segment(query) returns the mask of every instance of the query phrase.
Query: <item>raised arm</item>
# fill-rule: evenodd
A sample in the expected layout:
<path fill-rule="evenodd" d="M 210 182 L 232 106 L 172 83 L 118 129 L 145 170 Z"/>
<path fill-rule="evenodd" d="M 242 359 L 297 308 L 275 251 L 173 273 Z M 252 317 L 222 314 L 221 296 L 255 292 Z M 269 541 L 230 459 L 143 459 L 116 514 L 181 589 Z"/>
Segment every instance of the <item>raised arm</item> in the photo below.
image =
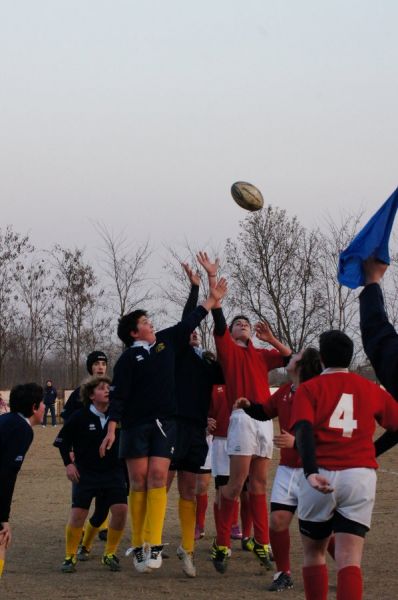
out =
<path fill-rule="evenodd" d="M 267 321 L 261 321 L 263 322 L 258 322 L 255 326 L 256 337 L 262 341 L 268 343 L 274 347 L 282 356 L 286 357 L 290 357 L 292 353 L 292 350 L 281 342 L 274 336 L 272 331 Z"/>
<path fill-rule="evenodd" d="M 198 272 L 195 273 L 191 267 L 186 263 L 181 263 L 184 270 L 191 284 L 191 288 L 189 296 L 183 310 L 182 317 L 183 318 L 186 316 L 196 308 L 198 301 L 199 294 L 200 276 Z"/>
<path fill-rule="evenodd" d="M 366 285 L 359 297 L 360 301 L 360 326 L 364 350 L 372 365 L 380 382 L 398 402 L 398 334 L 388 319 L 385 309 L 383 295 L 380 287 L 380 283 L 387 268 L 387 264 L 381 263 L 373 257 L 364 262 L 365 279 Z"/>

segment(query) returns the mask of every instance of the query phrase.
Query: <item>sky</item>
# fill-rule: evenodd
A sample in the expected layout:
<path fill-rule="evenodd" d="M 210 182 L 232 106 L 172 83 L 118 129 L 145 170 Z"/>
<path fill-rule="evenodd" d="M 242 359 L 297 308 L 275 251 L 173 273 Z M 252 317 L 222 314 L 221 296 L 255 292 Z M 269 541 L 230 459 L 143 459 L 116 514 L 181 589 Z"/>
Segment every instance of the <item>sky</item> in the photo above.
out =
<path fill-rule="evenodd" d="M 245 213 L 231 199 L 230 186 L 236 180 L 250 181 L 261 189 L 266 203 L 283 208 L 309 226 L 317 226 L 329 215 L 336 218 L 345 211 L 363 210 L 366 220 L 398 186 L 398 42 L 396 34 L 398 3 L 394 0 L 185 0 L 5 0 L 0 3 L 0 171 L 1 227 L 9 224 L 22 233 L 28 232 L 36 246 L 48 248 L 53 244 L 84 247 L 92 255 L 100 243 L 92 222 L 100 221 L 116 234 L 123 230 L 137 243 L 149 238 L 156 250 L 185 243 L 219 245 L 229 236 L 235 237 Z"/>

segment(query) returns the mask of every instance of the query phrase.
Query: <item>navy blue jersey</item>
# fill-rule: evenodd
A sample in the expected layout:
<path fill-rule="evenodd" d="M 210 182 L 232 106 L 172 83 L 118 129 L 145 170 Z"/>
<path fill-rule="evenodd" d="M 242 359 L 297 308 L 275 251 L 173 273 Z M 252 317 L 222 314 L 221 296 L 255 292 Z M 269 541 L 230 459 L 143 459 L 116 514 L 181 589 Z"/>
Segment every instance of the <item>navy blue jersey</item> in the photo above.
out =
<path fill-rule="evenodd" d="M 127 429 L 133 425 L 157 419 L 174 417 L 176 413 L 175 384 L 175 369 L 176 355 L 188 345 L 190 335 L 207 314 L 207 310 L 200 305 L 196 309 L 175 326 L 162 330 L 156 334 L 156 341 L 149 351 L 141 346 L 132 346 L 123 352 L 119 358 L 114 368 L 114 374 L 111 388 L 109 416 L 110 420 L 121 421 L 122 429 Z"/>
<path fill-rule="evenodd" d="M 31 426 L 24 417 L 16 413 L 9 413 L 0 416 L 0 522 L 7 522 L 9 518 L 12 497 L 17 476 L 24 460 L 26 454 L 33 440 L 33 431 Z"/>

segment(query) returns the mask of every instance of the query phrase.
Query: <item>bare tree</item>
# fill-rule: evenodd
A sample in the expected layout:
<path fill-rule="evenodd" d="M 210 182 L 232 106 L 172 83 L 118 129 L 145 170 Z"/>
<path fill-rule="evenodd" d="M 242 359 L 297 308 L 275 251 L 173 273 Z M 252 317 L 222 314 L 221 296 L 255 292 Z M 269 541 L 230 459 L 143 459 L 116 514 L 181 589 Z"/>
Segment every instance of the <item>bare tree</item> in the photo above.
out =
<path fill-rule="evenodd" d="M 21 337 L 24 341 L 24 363 L 23 370 L 28 378 L 38 380 L 41 376 L 41 366 L 46 355 L 53 347 L 55 340 L 54 311 L 54 304 L 56 296 L 54 283 L 51 279 L 51 271 L 47 268 L 45 259 L 35 256 L 31 264 L 22 269 L 18 269 L 15 274 L 15 278 L 24 312 L 23 317 L 23 325 L 20 332 Z"/>
<path fill-rule="evenodd" d="M 90 318 L 97 303 L 101 301 L 104 291 L 97 288 L 97 279 L 92 266 L 84 261 L 83 250 L 76 248 L 72 250 L 63 248 L 56 244 L 52 253 L 55 263 L 55 268 L 57 273 L 56 282 L 56 291 L 59 302 L 57 309 L 58 346 L 63 350 L 65 365 L 69 365 L 70 371 L 65 373 L 65 381 L 71 386 L 76 386 L 79 380 L 81 360 L 88 328 L 95 328 L 98 324 Z"/>
<path fill-rule="evenodd" d="M 149 289 L 145 289 L 146 278 L 145 273 L 146 264 L 152 252 L 148 241 L 135 247 L 123 232 L 116 235 L 101 224 L 97 224 L 96 229 L 100 236 L 103 243 L 102 251 L 103 257 L 101 266 L 111 282 L 109 294 L 113 301 L 118 315 L 122 316 L 150 299 Z"/>
<path fill-rule="evenodd" d="M 33 248 L 29 242 L 29 238 L 13 231 L 12 227 L 8 226 L 3 232 L 0 228 L 0 381 L 2 381 L 4 364 L 7 356 L 16 345 L 17 339 L 17 329 L 20 310 L 19 299 L 15 284 L 15 275 L 23 269 L 23 263 L 25 258 L 28 253 L 33 251 Z"/>
<path fill-rule="evenodd" d="M 322 234 L 322 242 L 318 256 L 322 283 L 322 290 L 324 301 L 325 320 L 327 328 L 343 330 L 352 335 L 358 333 L 358 310 L 356 293 L 348 288 L 339 284 L 337 277 L 337 273 L 340 253 L 345 249 L 356 235 L 363 213 L 342 215 L 338 221 L 328 218 Z"/>
<path fill-rule="evenodd" d="M 298 349 L 314 340 L 323 324 L 321 314 L 323 303 L 322 292 L 318 283 L 319 270 L 317 257 L 320 247 L 320 240 L 317 232 L 306 230 L 298 221 L 296 217 L 289 218 L 285 210 L 268 206 L 267 208 L 247 217 L 241 224 L 241 230 L 237 241 L 228 240 L 226 246 L 226 256 L 233 285 L 233 299 L 236 307 L 250 312 L 258 318 L 269 322 L 276 335 L 293 349 Z"/>

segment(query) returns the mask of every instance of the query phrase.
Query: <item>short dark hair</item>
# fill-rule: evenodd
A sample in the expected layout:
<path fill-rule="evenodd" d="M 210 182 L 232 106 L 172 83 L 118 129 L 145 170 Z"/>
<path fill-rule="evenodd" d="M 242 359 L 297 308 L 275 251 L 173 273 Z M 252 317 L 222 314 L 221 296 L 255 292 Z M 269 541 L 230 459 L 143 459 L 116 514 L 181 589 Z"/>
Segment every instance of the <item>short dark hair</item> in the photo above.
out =
<path fill-rule="evenodd" d="M 43 398 L 43 387 L 35 383 L 18 384 L 11 389 L 9 400 L 10 412 L 17 413 L 21 413 L 24 417 L 28 418 L 33 415 L 33 411 L 38 409 Z"/>
<path fill-rule="evenodd" d="M 239 320 L 244 320 L 248 322 L 251 327 L 251 323 L 250 320 L 247 316 L 243 315 L 236 315 L 232 320 L 229 327 L 229 330 L 231 333 L 234 323 Z"/>
<path fill-rule="evenodd" d="M 344 332 L 337 330 L 331 330 L 325 332 L 320 335 L 319 342 L 320 353 L 322 362 L 326 368 L 330 367 L 339 368 L 347 368 L 349 365 L 352 359 L 354 348 L 353 341 Z"/>
<path fill-rule="evenodd" d="M 80 398 L 85 406 L 89 406 L 92 402 L 91 396 L 98 385 L 103 382 L 110 384 L 111 382 L 110 378 L 106 376 L 96 376 L 89 379 L 81 385 L 80 392 Z"/>
<path fill-rule="evenodd" d="M 120 340 L 127 346 L 131 345 L 132 339 L 130 333 L 132 331 L 136 332 L 138 325 L 138 320 L 142 317 L 147 315 L 147 311 L 138 309 L 128 314 L 123 316 L 119 320 L 117 331 L 117 334 Z"/>
<path fill-rule="evenodd" d="M 320 374 L 323 370 L 322 366 L 320 353 L 317 349 L 312 347 L 309 347 L 304 350 L 300 360 L 296 363 L 299 367 L 299 376 L 300 384 Z"/>

